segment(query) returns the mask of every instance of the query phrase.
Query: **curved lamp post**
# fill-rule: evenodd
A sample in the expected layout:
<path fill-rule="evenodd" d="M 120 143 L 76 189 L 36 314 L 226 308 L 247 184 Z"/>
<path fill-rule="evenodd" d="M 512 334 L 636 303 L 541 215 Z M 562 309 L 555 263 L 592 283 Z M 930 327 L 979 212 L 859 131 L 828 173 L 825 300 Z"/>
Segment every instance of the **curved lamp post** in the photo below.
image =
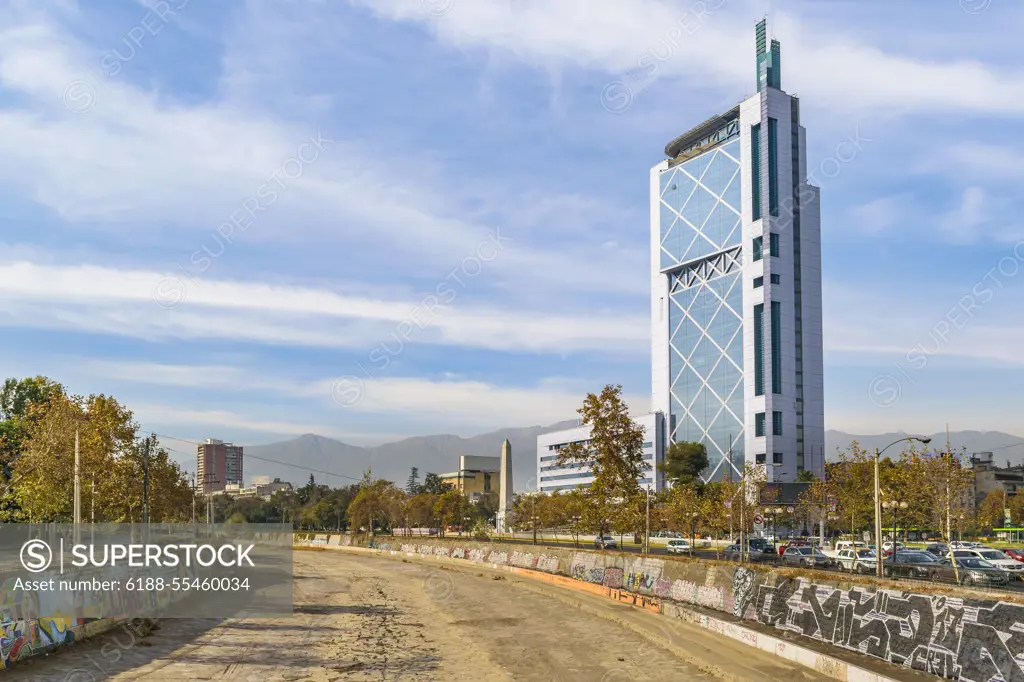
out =
<path fill-rule="evenodd" d="M 925 444 L 931 443 L 931 438 L 919 436 L 910 436 L 896 440 L 880 450 L 876 448 L 874 456 L 874 517 L 876 552 L 878 558 L 876 566 L 877 572 L 877 577 L 883 577 L 881 530 L 881 512 L 880 495 L 879 472 L 879 463 L 880 455 L 894 445 L 904 442 L 911 442 L 915 441 Z"/>

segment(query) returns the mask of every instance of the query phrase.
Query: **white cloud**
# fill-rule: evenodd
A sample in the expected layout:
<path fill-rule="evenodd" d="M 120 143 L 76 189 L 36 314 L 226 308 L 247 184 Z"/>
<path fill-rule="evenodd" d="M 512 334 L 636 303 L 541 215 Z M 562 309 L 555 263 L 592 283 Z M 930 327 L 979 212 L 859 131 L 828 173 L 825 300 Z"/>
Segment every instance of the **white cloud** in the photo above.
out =
<path fill-rule="evenodd" d="M 312 240 L 341 252 L 384 253 L 389 263 L 411 275 L 432 273 L 472 253 L 497 227 L 464 219 L 463 202 L 445 170 L 404 153 L 402 173 L 395 174 L 395 159 L 368 140 L 349 140 L 307 122 L 273 118 L 243 100 L 221 99 L 198 103 L 177 101 L 163 92 L 135 87 L 124 74 L 104 73 L 90 49 L 42 17 L 33 15 L 30 24 L 0 20 L 0 84 L 7 93 L 7 103 L 0 106 L 0 181 L 82 230 L 105 229 L 136 243 L 148 243 L 158 236 L 198 255 L 204 245 L 218 251 L 223 240 L 214 231 L 227 231 L 230 243 L 271 244 Z M 543 234 L 505 233 L 513 242 L 491 266 L 506 291 L 545 289 L 555 297 L 575 290 L 643 294 L 645 278 L 628 276 L 629 264 L 600 249 L 600 239 L 575 242 L 578 258 L 568 260 L 540 245 L 561 227 L 557 222 Z M 499 211 L 520 202 L 508 199 L 515 191 L 505 191 L 506 206 L 491 206 Z M 530 202 L 546 205 L 546 197 L 526 195 Z"/>
<path fill-rule="evenodd" d="M 649 324 L 646 316 L 617 316 L 612 323 L 603 315 L 549 315 L 465 304 L 463 295 L 473 283 L 464 273 L 447 280 L 427 298 L 399 301 L 340 295 L 328 290 L 249 282 L 198 280 L 196 284 L 173 273 L 117 270 L 95 266 L 54 266 L 22 262 L 0 264 L 0 289 L 6 293 L 0 304 L 2 325 L 98 332 L 147 339 L 232 339 L 282 345 L 336 347 L 371 350 L 386 341 L 390 348 L 409 342 L 537 352 L 611 351 L 632 354 L 646 353 Z"/>
<path fill-rule="evenodd" d="M 875 234 L 897 229 L 906 228 L 906 219 L 913 214 L 911 199 L 908 195 L 894 195 L 874 199 L 851 209 L 852 225 L 859 231 L 869 234 Z"/>
<path fill-rule="evenodd" d="M 624 3 L 613 0 L 575 0 L 553 3 L 542 0 L 479 0 L 458 3 L 441 18 L 425 12 L 420 0 L 396 0 L 384 3 L 367 0 L 349 0 L 387 19 L 427 24 L 441 41 L 462 49 L 498 49 L 540 66 L 579 65 L 615 75 L 645 67 L 656 76 L 680 77 L 714 83 L 738 96 L 753 88 L 753 22 L 763 3 L 738 0 L 694 3 L 651 0 Z M 1018 71 L 1004 71 L 972 61 L 930 61 L 888 52 L 849 36 L 848 29 L 809 23 L 789 12 L 776 12 L 772 31 L 782 44 L 784 86 L 813 105 L 838 110 L 873 110 L 884 113 L 958 111 L 1024 115 L 1024 74 Z"/>
<path fill-rule="evenodd" d="M 107 380 L 157 386 L 191 387 L 197 390 L 244 394 L 260 394 L 309 399 L 311 409 L 318 411 L 325 407 L 330 408 L 339 420 L 360 419 L 369 415 L 400 415 L 407 420 L 428 419 L 439 427 L 473 424 L 477 429 L 546 424 L 574 418 L 587 393 L 600 391 L 601 386 L 587 386 L 576 380 L 550 378 L 526 387 L 502 386 L 487 382 L 445 377 L 441 380 L 409 377 L 379 378 L 331 378 L 299 380 L 264 375 L 254 369 L 228 366 L 198 366 L 135 362 L 92 361 L 84 364 L 84 371 Z M 291 425 L 197 410 L 170 410 L 179 423 L 216 424 L 270 433 L 345 433 L 336 426 L 328 430 L 321 426 Z M 626 400 L 634 415 L 646 414 L 651 406 L 648 395 L 627 395 Z M 166 421 L 172 418 L 146 408 L 157 420 Z"/>

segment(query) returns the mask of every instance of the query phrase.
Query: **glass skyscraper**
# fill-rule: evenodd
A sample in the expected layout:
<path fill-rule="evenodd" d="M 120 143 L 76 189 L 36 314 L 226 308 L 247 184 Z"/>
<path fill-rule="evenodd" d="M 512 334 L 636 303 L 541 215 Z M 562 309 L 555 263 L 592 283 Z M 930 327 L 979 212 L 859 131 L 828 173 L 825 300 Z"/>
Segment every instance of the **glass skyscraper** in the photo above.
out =
<path fill-rule="evenodd" d="M 704 479 L 737 478 L 745 462 L 767 464 L 770 481 L 793 481 L 801 469 L 823 474 L 824 446 L 819 189 L 806 183 L 805 130 L 799 122 L 799 101 L 781 90 L 781 50 L 777 40 L 768 45 L 764 20 L 756 27 L 757 93 L 725 113 L 713 117 L 666 145 L 666 158 L 651 170 L 653 411 L 665 413 L 666 445 L 683 440 L 705 443 L 711 464 Z"/>

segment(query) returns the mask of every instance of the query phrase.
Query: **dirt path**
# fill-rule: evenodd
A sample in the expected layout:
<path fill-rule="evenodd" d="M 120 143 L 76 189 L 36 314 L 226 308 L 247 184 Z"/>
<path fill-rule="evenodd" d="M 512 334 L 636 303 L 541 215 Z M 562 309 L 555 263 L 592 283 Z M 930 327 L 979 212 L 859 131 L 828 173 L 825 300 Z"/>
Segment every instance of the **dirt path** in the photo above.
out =
<path fill-rule="evenodd" d="M 623 627 L 532 590 L 514 586 L 507 578 L 487 572 L 445 570 L 420 564 L 331 552 L 296 552 L 295 617 L 263 620 L 167 620 L 145 639 L 121 631 L 84 643 L 58 655 L 17 666 L 4 674 L 11 682 L 44 681 L 50 682 L 228 680 L 244 682 L 454 681 L 458 680 L 610 682 L 715 679 Z"/>

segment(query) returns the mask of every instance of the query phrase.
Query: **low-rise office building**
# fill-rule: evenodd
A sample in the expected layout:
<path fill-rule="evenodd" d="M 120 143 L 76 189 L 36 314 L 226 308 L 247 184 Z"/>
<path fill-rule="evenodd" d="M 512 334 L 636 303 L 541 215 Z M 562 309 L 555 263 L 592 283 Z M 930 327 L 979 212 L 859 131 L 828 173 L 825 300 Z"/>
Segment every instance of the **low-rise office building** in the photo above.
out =
<path fill-rule="evenodd" d="M 594 478 L 591 468 L 585 465 L 561 465 L 557 464 L 560 449 L 572 443 L 587 444 L 590 437 L 590 426 L 581 426 L 538 436 L 537 455 L 537 490 L 547 493 L 574 489 L 578 487 L 589 487 Z M 638 480 L 643 488 L 649 487 L 654 492 L 662 491 L 664 485 L 663 476 L 657 465 L 664 461 L 665 443 L 665 425 L 663 413 L 652 413 L 633 420 L 644 429 L 644 460 L 648 467 Z"/>
<path fill-rule="evenodd" d="M 460 467 L 458 471 L 440 474 L 439 476 L 442 482 L 463 493 L 472 502 L 479 502 L 484 495 L 493 491 L 497 493 L 500 477 L 501 457 L 470 456 L 462 455 L 460 459 Z"/>

